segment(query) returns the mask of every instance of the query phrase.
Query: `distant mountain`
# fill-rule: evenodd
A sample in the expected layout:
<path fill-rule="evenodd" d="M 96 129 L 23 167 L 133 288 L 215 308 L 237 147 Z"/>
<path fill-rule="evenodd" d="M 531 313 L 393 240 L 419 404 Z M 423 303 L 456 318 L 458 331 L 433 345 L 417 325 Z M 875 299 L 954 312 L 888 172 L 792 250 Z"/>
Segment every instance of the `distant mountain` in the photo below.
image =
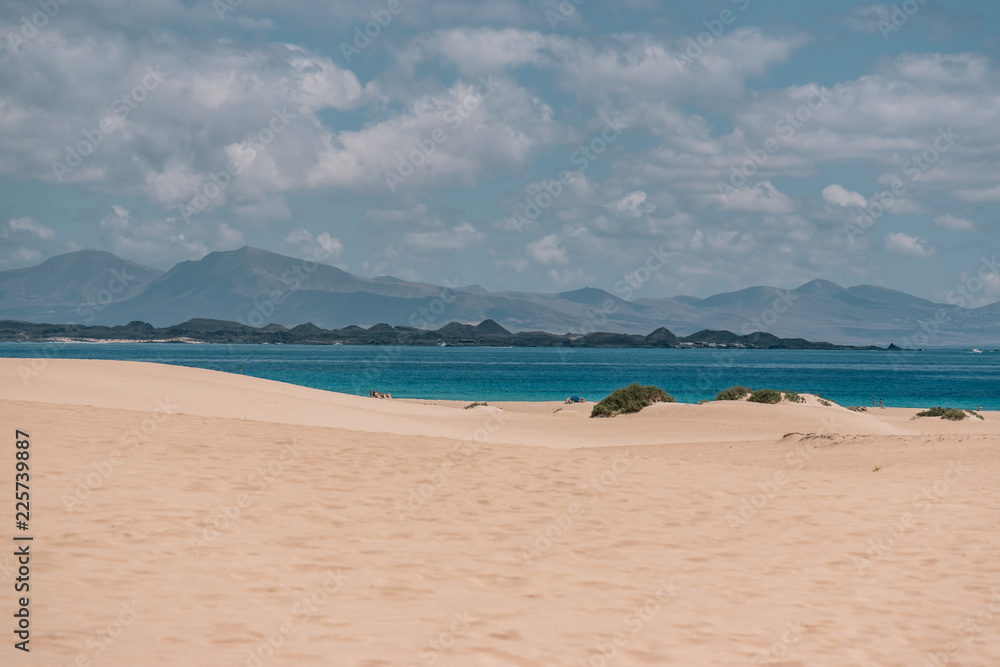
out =
<path fill-rule="evenodd" d="M 761 285 L 701 299 L 688 296 L 628 301 L 593 286 L 559 293 L 489 292 L 480 286 L 446 287 L 407 281 L 388 275 L 368 280 L 334 267 L 248 247 L 237 250 L 211 253 L 200 260 L 181 262 L 165 273 L 102 252 L 82 251 L 52 258 L 35 267 L 0 273 L 0 319 L 115 326 L 141 320 L 159 328 L 199 318 L 234 321 L 259 328 L 270 323 L 292 328 L 309 323 L 326 330 L 356 326 L 362 331 L 380 323 L 433 331 L 451 321 L 515 332 L 603 334 L 592 341 L 595 345 L 614 344 L 613 334 L 643 335 L 653 330 L 658 346 L 700 331 L 762 332 L 787 339 L 825 340 L 837 344 L 918 347 L 947 346 L 1000 346 L 1000 303 L 972 310 L 936 303 L 894 290 L 868 285 L 845 288 L 826 280 L 815 280 L 791 290 Z M 476 337 L 463 329 L 465 338 Z"/>
<path fill-rule="evenodd" d="M 106 306 L 117 301 L 129 301 L 144 292 L 152 281 L 161 275 L 162 271 L 121 259 L 109 252 L 83 250 L 53 257 L 36 266 L 0 272 L 0 318 L 15 318 L 42 321 L 72 322 L 88 324 L 96 320 Z"/>

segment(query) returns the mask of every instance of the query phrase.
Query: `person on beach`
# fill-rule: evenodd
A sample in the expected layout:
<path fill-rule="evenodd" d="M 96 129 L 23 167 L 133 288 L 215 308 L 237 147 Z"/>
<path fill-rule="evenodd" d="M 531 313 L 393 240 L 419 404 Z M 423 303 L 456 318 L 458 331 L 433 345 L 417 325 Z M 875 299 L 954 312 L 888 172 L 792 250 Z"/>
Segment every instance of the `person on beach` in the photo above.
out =
<path fill-rule="evenodd" d="M 878 407 L 883 410 L 885 406 L 883 404 L 882 399 L 879 399 L 878 403 Z"/>

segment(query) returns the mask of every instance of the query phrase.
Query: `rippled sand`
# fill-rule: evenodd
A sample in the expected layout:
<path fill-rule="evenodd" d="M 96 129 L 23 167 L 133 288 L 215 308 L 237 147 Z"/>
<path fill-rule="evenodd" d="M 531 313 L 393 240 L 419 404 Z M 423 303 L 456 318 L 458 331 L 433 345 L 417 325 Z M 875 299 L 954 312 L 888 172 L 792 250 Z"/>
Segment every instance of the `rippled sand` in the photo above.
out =
<path fill-rule="evenodd" d="M 1000 413 L 956 423 L 911 418 L 916 410 L 891 409 L 859 414 L 831 405 L 655 405 L 638 415 L 590 421 L 588 405 L 506 403 L 464 410 L 464 403 L 359 398 L 204 370 L 125 362 L 0 360 L 0 415 L 9 438 L 0 475 L 8 541 L 13 535 L 14 429 L 30 432 L 32 477 L 31 653 L 3 647 L 4 665 L 578 665 L 996 666 L 1000 658 Z M 0 556 L 0 612 L 10 620 L 15 609 L 13 547 Z"/>

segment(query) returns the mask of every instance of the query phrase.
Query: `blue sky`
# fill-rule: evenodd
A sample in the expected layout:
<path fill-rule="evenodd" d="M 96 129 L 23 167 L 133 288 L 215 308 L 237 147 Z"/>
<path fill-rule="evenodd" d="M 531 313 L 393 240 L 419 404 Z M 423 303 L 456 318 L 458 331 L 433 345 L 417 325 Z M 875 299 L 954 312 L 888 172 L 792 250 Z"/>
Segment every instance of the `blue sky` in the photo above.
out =
<path fill-rule="evenodd" d="M 0 270 L 30 265 L 62 252 L 91 247 L 160 268 L 247 244 L 303 258 L 326 249 L 331 263 L 363 276 L 389 275 L 441 284 L 448 280 L 499 290 L 558 291 L 588 286 L 608 289 L 645 263 L 652 247 L 670 258 L 634 296 L 702 295 L 762 284 L 793 287 L 819 277 L 846 285 L 877 284 L 941 300 L 997 251 L 1000 195 L 1000 8 L 992 1 L 878 3 L 721 0 L 692 2 L 500 1 L 486 3 L 410 0 L 308 0 L 289 6 L 253 0 L 188 1 L 38 0 L 2 3 L 0 23 Z M 1000 278 L 990 273 L 974 304 L 1000 301 Z"/>

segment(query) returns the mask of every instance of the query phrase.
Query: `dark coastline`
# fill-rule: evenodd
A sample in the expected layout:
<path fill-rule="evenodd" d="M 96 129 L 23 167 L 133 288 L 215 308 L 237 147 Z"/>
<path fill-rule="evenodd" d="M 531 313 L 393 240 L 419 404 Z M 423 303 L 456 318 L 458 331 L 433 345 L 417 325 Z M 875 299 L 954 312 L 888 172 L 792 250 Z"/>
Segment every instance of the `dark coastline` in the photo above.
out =
<path fill-rule="evenodd" d="M 54 341 L 105 342 L 179 342 L 235 344 L 381 345 L 493 347 L 645 348 L 797 349 L 806 350 L 900 350 L 894 344 L 888 347 L 839 345 L 796 338 L 782 338 L 763 332 L 740 335 L 727 331 L 702 331 L 681 338 L 662 327 L 645 336 L 607 332 L 555 334 L 546 332 L 510 332 L 489 318 L 476 326 L 452 322 L 434 331 L 378 323 L 368 328 L 353 326 L 332 330 L 322 329 L 310 323 L 290 328 L 274 324 L 258 328 L 236 322 L 206 319 L 194 319 L 182 324 L 159 328 L 138 320 L 122 326 L 96 326 L 0 321 L 0 342 L 39 342 Z"/>

